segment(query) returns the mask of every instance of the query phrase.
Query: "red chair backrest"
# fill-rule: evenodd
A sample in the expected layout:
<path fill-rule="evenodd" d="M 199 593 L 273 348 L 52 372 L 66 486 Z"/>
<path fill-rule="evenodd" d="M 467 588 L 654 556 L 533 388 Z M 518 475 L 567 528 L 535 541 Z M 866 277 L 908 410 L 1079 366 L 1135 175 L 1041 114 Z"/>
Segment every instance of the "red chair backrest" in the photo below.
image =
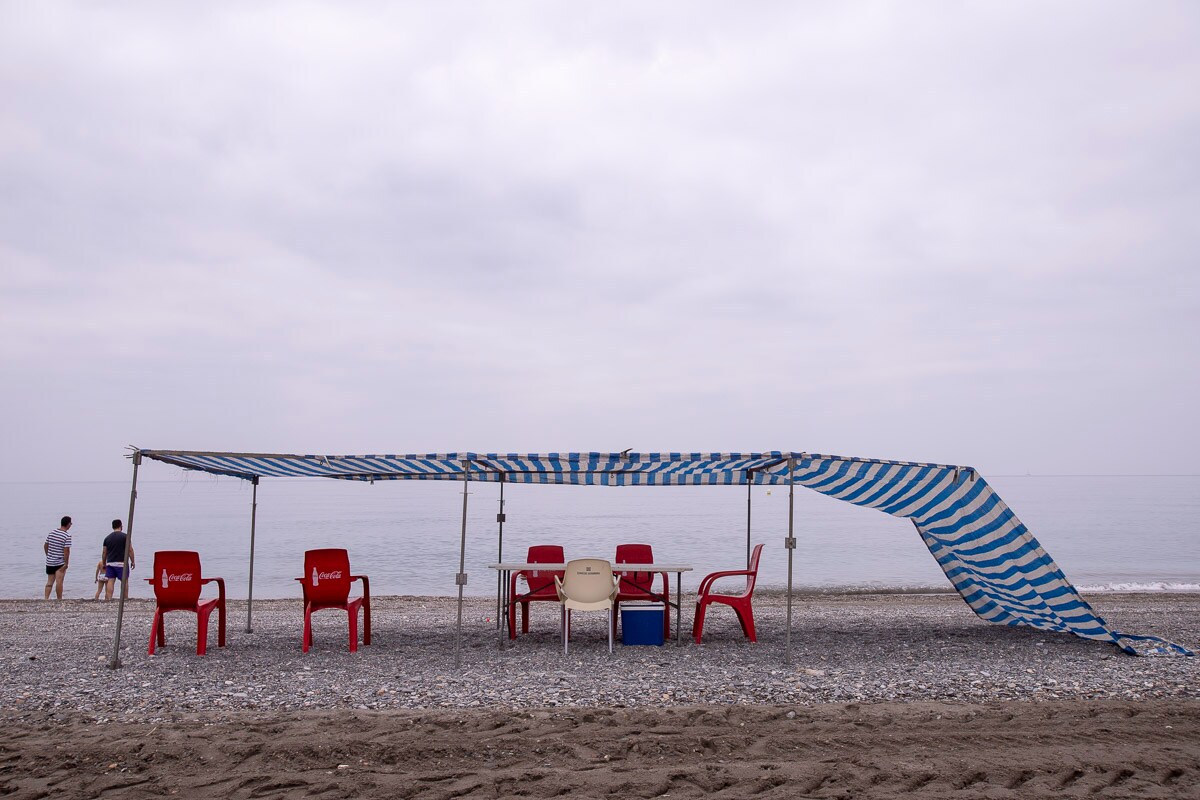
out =
<path fill-rule="evenodd" d="M 537 545 L 529 547 L 527 555 L 527 563 L 553 563 L 562 564 L 566 563 L 564 547 L 560 545 Z M 549 585 L 553 587 L 553 577 L 557 575 L 560 579 L 565 575 L 563 570 L 540 571 L 530 570 L 521 574 L 528 582 L 532 581 L 541 587 L 542 580 L 549 581 Z"/>
<path fill-rule="evenodd" d="M 764 545 L 759 544 L 754 547 L 752 552 L 749 569 L 750 574 L 747 577 L 746 595 L 751 595 L 753 592 L 758 572 L 760 555 Z"/>
<path fill-rule="evenodd" d="M 349 597 L 351 583 L 348 550 L 332 548 L 326 549 L 309 550 L 305 552 L 303 584 L 305 597 L 308 602 L 323 603 L 345 603 Z"/>
<path fill-rule="evenodd" d="M 196 606 L 201 592 L 201 565 L 198 551 L 157 551 L 154 557 L 154 580 L 153 585 L 157 603 L 162 608 L 192 608 Z"/>
<path fill-rule="evenodd" d="M 625 563 L 640 564 L 646 564 L 653 563 L 653 553 L 652 546 L 648 544 L 620 544 L 616 546 L 615 563 L 618 566 Z M 631 585 L 638 589 L 647 590 L 652 589 L 654 574 L 646 572 L 620 572 L 622 590 L 627 590 Z"/>

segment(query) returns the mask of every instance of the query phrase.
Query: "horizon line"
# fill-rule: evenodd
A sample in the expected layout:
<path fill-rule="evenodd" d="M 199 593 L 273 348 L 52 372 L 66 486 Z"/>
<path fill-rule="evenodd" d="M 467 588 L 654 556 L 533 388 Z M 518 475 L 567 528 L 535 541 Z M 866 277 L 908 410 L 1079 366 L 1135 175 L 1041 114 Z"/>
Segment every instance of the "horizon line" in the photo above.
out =
<path fill-rule="evenodd" d="M 984 478 L 1043 478 L 1088 477 L 1142 478 L 1149 477 L 1200 477 L 1200 473 L 1023 473 L 999 473 L 989 474 L 977 473 Z M 104 479 L 102 480 L 0 480 L 0 484 L 103 484 L 107 483 L 128 484 L 129 479 Z M 268 479 L 295 482 L 306 481 L 313 482 L 329 482 L 332 478 L 322 477 L 272 477 Z M 171 479 L 139 479 L 139 483 L 177 483 L 179 478 Z M 210 475 L 201 471 L 185 471 L 184 477 L 191 477 L 186 473 L 194 472 L 198 475 L 205 475 L 216 480 L 231 476 Z M 242 478 L 229 478 L 241 482 Z"/>

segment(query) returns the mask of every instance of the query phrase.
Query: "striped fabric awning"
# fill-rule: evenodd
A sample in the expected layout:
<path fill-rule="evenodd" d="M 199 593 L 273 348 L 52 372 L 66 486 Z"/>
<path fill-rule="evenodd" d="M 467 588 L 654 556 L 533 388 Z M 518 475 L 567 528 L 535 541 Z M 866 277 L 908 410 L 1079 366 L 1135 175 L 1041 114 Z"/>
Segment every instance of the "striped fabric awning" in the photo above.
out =
<path fill-rule="evenodd" d="M 348 480 L 462 480 L 467 472 L 471 481 L 506 481 L 512 483 L 612 485 L 735 485 L 748 483 L 787 484 L 789 453 L 588 453 L 504 454 L 452 453 L 413 455 L 286 455 L 142 450 L 142 456 L 195 470 L 244 478 L 261 477 L 324 477 Z"/>
<path fill-rule="evenodd" d="M 1130 654 L 1191 654 L 1187 649 L 1157 638 L 1125 634 L 1112 630 L 1081 596 L 1034 537 L 986 481 L 972 467 L 878 460 L 778 451 L 759 453 L 606 453 L 366 455 L 359 456 L 262 454 L 140 450 L 141 456 L 193 470 L 248 479 L 259 477 L 322 477 L 346 480 L 457 480 L 622 486 L 786 484 L 792 482 L 841 500 L 911 519 L 922 539 L 956 589 L 977 615 L 990 622 L 1072 633 L 1083 638 L 1111 642 Z"/>
<path fill-rule="evenodd" d="M 989 622 L 1068 632 L 1087 639 L 1112 642 L 1129 654 L 1156 655 L 1171 654 L 1192 655 L 1187 649 L 1159 638 L 1117 633 L 1090 607 L 1041 545 L 981 475 L 972 470 L 944 466 L 903 464 L 817 456 L 797 462 L 796 483 L 833 497 L 912 520 L 922 539 L 953 585 L 976 614 Z"/>

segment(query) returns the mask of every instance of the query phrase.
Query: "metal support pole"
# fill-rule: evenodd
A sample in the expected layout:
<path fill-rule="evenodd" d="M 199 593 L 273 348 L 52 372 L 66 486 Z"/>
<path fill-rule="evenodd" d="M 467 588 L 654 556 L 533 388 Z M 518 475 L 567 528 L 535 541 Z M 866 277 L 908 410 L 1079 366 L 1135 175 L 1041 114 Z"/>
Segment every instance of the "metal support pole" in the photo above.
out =
<path fill-rule="evenodd" d="M 500 472 L 499 479 L 500 484 L 499 511 L 497 515 L 498 531 L 498 546 L 497 563 L 503 563 L 503 529 L 506 518 L 504 511 L 504 498 L 505 474 Z M 502 626 L 501 617 L 506 613 L 506 609 L 502 609 L 502 592 L 504 576 L 501 570 L 497 570 L 497 602 L 496 625 L 498 629 Z"/>
<path fill-rule="evenodd" d="M 455 666 L 457 670 L 461 665 L 461 641 L 463 610 L 463 597 L 464 587 L 467 582 L 467 575 L 465 571 L 465 555 L 467 520 L 468 494 L 470 471 L 470 460 L 463 460 L 463 503 L 459 570 L 456 576 L 456 581 L 458 588 L 457 621 L 455 644 Z"/>
<path fill-rule="evenodd" d="M 789 488 L 788 536 L 785 543 L 788 554 L 787 601 L 787 617 L 785 663 L 791 663 L 791 647 L 793 596 L 793 559 L 796 546 L 796 540 L 794 536 L 794 478 L 795 460 L 793 456 L 788 462 Z"/>
<path fill-rule="evenodd" d="M 753 472 L 747 470 L 747 515 L 746 538 L 746 570 L 750 569 L 751 547 L 751 491 L 753 483 Z"/>
<path fill-rule="evenodd" d="M 253 585 L 256 523 L 257 497 L 257 488 L 259 484 L 259 476 L 254 476 L 252 480 L 252 505 L 250 551 L 249 564 L 248 597 L 247 619 L 245 633 L 253 633 L 252 623 Z"/>
<path fill-rule="evenodd" d="M 130 577 L 130 558 L 133 548 L 134 515 L 137 493 L 137 483 L 138 471 L 141 461 L 141 451 L 135 451 L 132 456 L 133 466 L 133 473 L 129 508 L 127 520 L 125 556 L 123 567 L 123 576 L 118 606 L 118 612 L 112 654 L 108 664 L 109 668 L 116 669 L 122 667 L 119 654 L 124 608 L 128 593 L 128 585 Z"/>

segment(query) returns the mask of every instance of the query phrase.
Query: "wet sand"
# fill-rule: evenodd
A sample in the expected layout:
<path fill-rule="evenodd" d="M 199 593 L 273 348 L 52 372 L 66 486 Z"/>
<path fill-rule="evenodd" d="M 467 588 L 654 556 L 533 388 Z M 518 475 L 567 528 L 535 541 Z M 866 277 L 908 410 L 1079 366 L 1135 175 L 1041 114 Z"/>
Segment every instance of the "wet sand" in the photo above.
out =
<path fill-rule="evenodd" d="M 1093 797 L 1194 798 L 1200 795 L 1200 703 L 1066 701 L 1046 703 L 1012 702 L 981 705 L 934 703 L 833 704 L 793 708 L 758 706 L 653 709 L 485 710 L 290 713 L 252 719 L 190 720 L 168 724 L 67 722 L 53 725 L 20 722 L 0 732 L 0 791 L 7 797 L 365 797 L 369 798 L 636 797 L 796 798 L 801 797 Z"/>

